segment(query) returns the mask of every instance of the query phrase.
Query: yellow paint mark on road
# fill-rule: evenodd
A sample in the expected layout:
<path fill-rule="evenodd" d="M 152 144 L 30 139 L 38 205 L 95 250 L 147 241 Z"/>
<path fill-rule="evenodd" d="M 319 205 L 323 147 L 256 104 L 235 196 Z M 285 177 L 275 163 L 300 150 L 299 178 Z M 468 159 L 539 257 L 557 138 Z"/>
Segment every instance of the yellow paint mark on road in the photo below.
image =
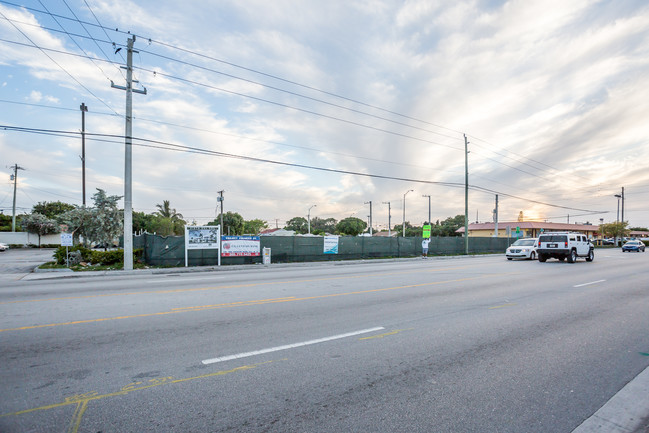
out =
<path fill-rule="evenodd" d="M 506 303 L 501 305 L 489 307 L 489 309 L 497 309 L 504 308 L 518 305 L 515 303 Z"/>
<path fill-rule="evenodd" d="M 202 311 L 212 309 L 262 305 L 276 303 L 303 301 L 345 296 L 359 295 L 427 286 L 431 286 L 476 280 L 488 277 L 499 276 L 504 274 L 491 274 L 486 275 L 448 280 L 421 283 L 408 285 L 348 292 L 328 294 L 304 297 L 293 297 L 259 300 L 245 301 L 223 304 L 213 304 L 189 307 L 175 308 L 168 311 L 111 317 L 55 323 L 0 329 L 0 332 L 19 331 L 34 329 L 82 324 L 95 323 L 118 320 L 152 317 L 189 312 Z"/>
<path fill-rule="evenodd" d="M 399 329 L 395 330 L 385 333 L 366 337 L 362 337 L 358 339 L 361 340 L 365 340 L 372 339 L 383 338 L 387 336 L 395 335 L 402 332 L 407 330 L 411 330 L 413 328 L 408 328 L 410 329 Z"/>
<path fill-rule="evenodd" d="M 78 429 L 82 416 L 86 409 L 88 402 L 118 396 L 123 396 L 135 391 L 139 391 L 160 386 L 179 383 L 212 377 L 220 376 L 253 369 L 259 366 L 278 361 L 266 361 L 259 363 L 237 367 L 230 370 L 223 370 L 198 376 L 178 379 L 171 377 L 151 379 L 147 382 L 135 382 L 123 387 L 118 391 L 105 394 L 99 394 L 94 391 L 87 393 L 68 397 L 62 402 L 23 410 L 4 414 L 0 414 L 0 418 L 19 415 L 63 407 L 71 405 L 77 405 L 68 433 Z"/>
<path fill-rule="evenodd" d="M 66 433 L 77 433 L 84 413 L 87 410 L 88 400 L 85 400 L 78 403 L 69 426 Z"/>

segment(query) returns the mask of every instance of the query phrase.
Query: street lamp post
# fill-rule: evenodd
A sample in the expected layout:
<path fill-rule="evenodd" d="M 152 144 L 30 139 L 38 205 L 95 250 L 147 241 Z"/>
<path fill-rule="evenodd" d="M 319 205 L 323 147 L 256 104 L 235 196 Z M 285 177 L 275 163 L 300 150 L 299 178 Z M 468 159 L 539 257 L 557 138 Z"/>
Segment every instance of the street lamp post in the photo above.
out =
<path fill-rule="evenodd" d="M 383 204 L 387 204 L 388 206 L 388 238 L 392 237 L 391 236 L 391 206 L 390 202 L 383 202 Z"/>
<path fill-rule="evenodd" d="M 414 190 L 410 189 L 412 190 L 409 190 L 404 193 L 403 206 L 403 236 L 404 238 L 406 234 L 405 227 L 406 209 L 406 196 L 409 192 L 413 192 Z"/>
<path fill-rule="evenodd" d="M 428 224 L 432 224 L 431 221 L 431 195 L 422 195 L 423 198 L 427 197 L 428 199 Z"/>
<path fill-rule="evenodd" d="M 310 207 L 309 206 L 308 213 L 308 234 L 310 234 L 310 212 L 312 208 L 318 206 L 316 205 L 315 204 Z"/>

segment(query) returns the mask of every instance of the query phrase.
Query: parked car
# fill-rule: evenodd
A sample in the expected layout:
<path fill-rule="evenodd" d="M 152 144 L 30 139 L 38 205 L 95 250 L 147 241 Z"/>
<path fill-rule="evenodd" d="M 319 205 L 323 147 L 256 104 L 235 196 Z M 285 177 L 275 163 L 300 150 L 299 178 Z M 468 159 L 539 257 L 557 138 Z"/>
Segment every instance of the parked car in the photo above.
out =
<path fill-rule="evenodd" d="M 507 258 L 507 260 L 511 260 L 515 258 L 535 260 L 537 255 L 536 250 L 537 239 L 535 238 L 518 239 L 509 247 L 507 249 L 505 254 Z"/>
<path fill-rule="evenodd" d="M 0 251 L 4 251 L 10 248 L 9 247 L 8 245 L 4 243 L 0 243 Z"/>
<path fill-rule="evenodd" d="M 643 242 L 636 240 L 630 240 L 625 243 L 622 247 L 622 252 L 630 251 L 643 252 L 645 251 L 645 245 Z"/>

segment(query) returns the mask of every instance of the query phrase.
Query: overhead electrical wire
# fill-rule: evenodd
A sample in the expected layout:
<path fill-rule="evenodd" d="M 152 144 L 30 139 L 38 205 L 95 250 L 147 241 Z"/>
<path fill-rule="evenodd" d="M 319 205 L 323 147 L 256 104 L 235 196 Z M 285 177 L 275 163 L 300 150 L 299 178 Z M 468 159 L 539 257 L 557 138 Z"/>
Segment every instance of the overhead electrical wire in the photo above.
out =
<path fill-rule="evenodd" d="M 366 173 L 287 162 L 217 151 L 190 146 L 181 145 L 164 141 L 147 139 L 135 137 L 131 137 L 134 142 L 132 144 L 137 146 L 191 153 L 251 161 L 333 173 L 407 182 L 437 185 L 458 188 L 464 188 L 464 183 L 430 181 L 426 180 Z M 608 213 L 608 211 L 597 211 L 553 204 L 530 199 L 474 185 L 469 185 L 469 189 L 500 195 L 550 207 L 594 213 Z M 0 125 L 0 130 L 70 137 L 78 137 L 80 132 L 17 127 L 9 125 Z M 86 139 L 93 139 L 97 137 L 101 139 L 123 139 L 124 135 L 90 133 L 86 132 Z"/>
<path fill-rule="evenodd" d="M 219 91 L 230 93 L 238 96 L 276 105 L 310 114 L 319 116 L 386 133 L 410 139 L 447 147 L 456 150 L 462 151 L 463 149 L 430 140 L 423 139 L 376 127 L 304 109 L 253 96 L 231 91 L 191 80 L 186 79 L 161 72 L 143 68 L 139 68 L 141 70 L 164 76 L 168 78 L 183 81 L 190 84 L 209 87 Z M 269 85 L 212 69 L 142 49 L 142 52 L 186 65 L 258 85 L 274 90 L 286 93 L 356 113 L 365 115 L 389 122 L 454 139 L 458 138 L 397 121 L 333 103 Z M 273 75 L 208 56 L 148 38 L 144 36 L 140 36 L 140 38 L 159 45 L 174 49 L 194 55 L 266 76 L 288 83 L 362 105 L 405 118 L 448 130 L 453 132 L 460 133 L 459 131 L 448 128 L 388 110 L 343 96 L 289 80 Z M 497 160 L 481 155 L 484 158 L 507 167 L 535 177 L 542 178 L 543 177 Z M 77 22 L 83 26 L 84 22 L 78 18 L 66 3 L 76 19 L 41 11 L 31 8 L 26 8 L 35 12 L 46 13 L 54 18 L 58 17 Z M 542 169 L 520 161 L 498 152 L 490 149 L 485 149 L 505 158 L 511 159 L 537 170 Z M 109 39 L 110 39 L 106 31 L 107 27 L 103 26 L 96 17 L 86 2 L 86 4 L 99 24 L 89 23 L 85 22 L 85 24 L 101 28 Z M 84 27 L 89 36 L 79 35 L 74 36 L 92 39 L 98 47 L 99 45 L 96 38 L 92 37 L 86 28 Z M 54 50 L 63 54 L 74 55 L 76 54 Z M 527 157 L 521 156 L 522 158 L 539 163 L 539 162 Z M 480 141 L 487 142 L 474 136 L 470 136 Z M 540 163 L 552 169 L 558 170 L 546 164 Z M 94 59 L 86 54 L 86 58 L 92 60 Z M 115 44 L 114 42 L 101 41 L 101 42 Z M 13 3 L 2 1 L 1 3 L 11 4 Z M 64 29 L 64 33 L 70 34 Z M 113 30 L 117 32 L 121 32 L 117 29 Z M 59 31 L 55 29 L 50 29 L 53 31 Z M 480 155 L 477 151 L 473 153 Z M 122 31 L 121 33 L 130 34 Z M 37 47 L 42 50 L 45 48 Z M 480 176 L 488 180 L 490 179 Z M 79 57 L 85 56 L 76 55 Z"/>
<path fill-rule="evenodd" d="M 152 43 L 199 57 L 251 72 L 310 90 L 351 102 L 397 116 L 457 133 L 462 133 L 460 131 L 390 110 L 341 95 L 277 76 L 220 59 L 140 35 L 103 26 L 95 16 L 98 24 L 83 22 L 77 18 L 76 21 L 101 28 L 107 36 L 106 29 L 128 35 L 135 35 Z M 154 55 L 191 66 L 203 69 L 260 85 L 269 88 L 303 97 L 334 106 L 399 124 L 416 129 L 420 129 L 431 133 L 438 134 L 454 139 L 458 138 L 428 130 L 368 113 L 313 98 L 283 89 L 281 89 L 251 80 L 203 67 L 148 51 L 141 51 Z M 537 170 L 542 169 L 490 149 L 485 149 L 502 157 L 510 159 Z M 562 171 L 549 165 L 519 154 L 508 151 L 520 157 L 557 171 Z M 482 155 L 487 159 L 527 174 L 533 174 Z M 473 138 L 492 145 L 492 144 L 475 136 L 467 134 Z M 26 8 L 34 12 L 46 13 L 37 9 Z M 65 19 L 74 20 L 68 17 L 50 14 Z M 4 1 L 0 2 L 16 6 L 14 3 Z M 84 1 L 90 10 L 88 3 Z"/>
<path fill-rule="evenodd" d="M 84 85 L 68 71 L 49 55 L 45 52 L 49 49 L 47 49 L 39 46 L 17 26 L 0 11 L 0 15 L 5 19 L 33 45 L 33 47 L 38 49 L 64 72 L 71 78 L 80 86 L 95 98 L 109 109 L 117 114 L 108 104 L 96 95 Z"/>

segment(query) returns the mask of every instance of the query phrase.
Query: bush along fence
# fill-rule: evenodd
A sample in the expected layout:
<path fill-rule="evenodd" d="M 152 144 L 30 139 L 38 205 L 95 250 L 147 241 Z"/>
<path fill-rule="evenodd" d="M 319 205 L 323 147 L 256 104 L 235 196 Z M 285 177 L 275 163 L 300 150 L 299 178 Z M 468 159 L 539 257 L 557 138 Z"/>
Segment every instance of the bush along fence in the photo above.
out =
<path fill-rule="evenodd" d="M 347 260 L 357 259 L 414 257 L 422 255 L 421 237 L 362 237 L 342 236 L 338 239 L 338 254 L 324 254 L 324 238 L 320 236 L 261 236 L 260 241 L 260 254 L 263 248 L 271 248 L 271 263 L 278 263 Z M 150 234 L 134 236 L 134 248 L 142 250 L 142 261 L 153 266 L 185 266 L 185 249 L 184 236 L 170 236 L 166 237 Z M 460 237 L 434 237 L 430 240 L 428 255 L 464 255 L 464 239 Z M 500 238 L 469 238 L 469 254 L 503 253 L 514 239 Z M 219 250 L 190 250 L 188 257 L 189 266 L 215 266 L 218 262 Z M 225 265 L 262 263 L 262 256 L 251 257 L 221 257 L 221 264 Z"/>

